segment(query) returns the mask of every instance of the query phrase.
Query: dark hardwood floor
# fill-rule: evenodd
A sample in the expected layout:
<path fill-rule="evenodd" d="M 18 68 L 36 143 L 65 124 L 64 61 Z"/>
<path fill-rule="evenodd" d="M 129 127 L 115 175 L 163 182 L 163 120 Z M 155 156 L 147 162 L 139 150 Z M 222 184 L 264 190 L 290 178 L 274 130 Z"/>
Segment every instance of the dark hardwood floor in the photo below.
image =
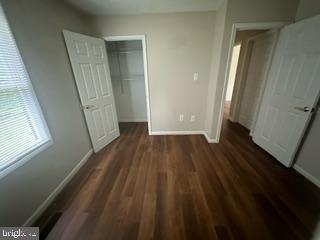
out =
<path fill-rule="evenodd" d="M 148 136 L 146 123 L 131 123 L 121 124 L 121 136 L 98 154 L 92 157 L 44 214 L 35 225 L 41 225 L 42 239 L 50 231 L 46 239 L 164 239 L 215 239 L 219 240 L 264 239 L 313 239 L 313 233 L 319 220 L 320 208 L 320 190 L 293 170 L 284 167 L 250 140 L 247 130 L 239 125 L 224 120 L 220 144 L 208 144 L 203 136 Z"/>

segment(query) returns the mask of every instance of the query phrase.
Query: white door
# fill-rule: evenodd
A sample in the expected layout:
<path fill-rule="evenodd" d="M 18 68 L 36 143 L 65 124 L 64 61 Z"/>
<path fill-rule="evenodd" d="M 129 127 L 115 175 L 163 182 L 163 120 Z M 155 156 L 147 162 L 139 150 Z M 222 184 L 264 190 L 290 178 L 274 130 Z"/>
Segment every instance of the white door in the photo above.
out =
<path fill-rule="evenodd" d="M 64 30 L 63 32 L 76 82 L 89 132 L 94 150 L 96 153 L 98 151 L 120 135 L 111 82 L 108 60 L 106 53 L 105 44 L 103 40 Z"/>
<path fill-rule="evenodd" d="M 283 164 L 289 168 L 292 164 L 295 154 L 312 113 L 311 110 L 316 104 L 319 96 L 320 84 L 320 15 L 287 26 L 281 30 L 277 46 L 269 74 L 266 89 L 263 98 L 253 138 L 253 141 L 267 151 Z"/>

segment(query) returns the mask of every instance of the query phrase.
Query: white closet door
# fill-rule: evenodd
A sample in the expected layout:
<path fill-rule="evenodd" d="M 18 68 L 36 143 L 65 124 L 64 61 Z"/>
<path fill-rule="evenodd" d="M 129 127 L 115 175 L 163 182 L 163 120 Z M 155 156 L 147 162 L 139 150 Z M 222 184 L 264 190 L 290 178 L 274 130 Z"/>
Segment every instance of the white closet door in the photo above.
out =
<path fill-rule="evenodd" d="M 106 54 L 105 44 L 103 40 L 68 31 L 63 31 L 70 59 L 83 109 L 94 150 L 96 152 L 98 151 L 120 135 L 116 111 L 110 74 L 107 55 Z"/>

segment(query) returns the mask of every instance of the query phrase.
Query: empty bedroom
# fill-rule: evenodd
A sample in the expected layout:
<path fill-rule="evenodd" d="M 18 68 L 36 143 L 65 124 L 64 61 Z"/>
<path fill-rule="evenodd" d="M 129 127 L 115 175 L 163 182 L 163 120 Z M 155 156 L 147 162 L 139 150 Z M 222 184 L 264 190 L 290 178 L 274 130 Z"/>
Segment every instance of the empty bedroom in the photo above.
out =
<path fill-rule="evenodd" d="M 320 156 L 319 152 L 320 132 L 320 2 L 316 0 L 127 0 L 120 1 L 100 0 L 0 0 L 0 239 L 94 240 L 99 239 L 162 239 L 248 240 L 263 239 L 320 240 Z"/>

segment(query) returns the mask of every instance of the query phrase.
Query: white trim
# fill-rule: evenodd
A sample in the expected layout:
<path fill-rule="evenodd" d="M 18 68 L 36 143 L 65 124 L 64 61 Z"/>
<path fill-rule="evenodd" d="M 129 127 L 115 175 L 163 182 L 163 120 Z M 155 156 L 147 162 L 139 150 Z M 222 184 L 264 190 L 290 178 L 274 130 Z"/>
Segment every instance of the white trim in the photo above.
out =
<path fill-rule="evenodd" d="M 208 132 L 205 132 L 203 133 L 208 143 L 217 143 L 219 142 L 215 139 L 210 138 L 208 134 L 206 133 Z"/>
<path fill-rule="evenodd" d="M 203 131 L 154 131 L 153 133 L 152 131 L 150 135 L 203 135 L 206 139 L 208 143 L 217 143 L 216 139 L 212 139 L 208 136 L 207 132 Z"/>
<path fill-rule="evenodd" d="M 224 72 L 225 72 L 224 77 L 224 81 L 222 93 L 222 97 L 220 100 L 220 110 L 218 124 L 217 130 L 217 134 L 216 138 L 218 142 L 219 142 L 223 117 L 223 110 L 224 112 L 223 106 L 225 98 L 227 85 L 228 84 L 229 72 L 230 68 L 232 51 L 235 41 L 236 32 L 238 31 L 245 30 L 256 30 L 275 29 L 279 29 L 290 23 L 291 22 L 263 22 L 261 23 L 236 23 L 232 25 L 232 28 L 228 51 L 227 63 Z"/>
<path fill-rule="evenodd" d="M 274 33 L 278 34 L 279 33 L 279 29 L 273 29 L 266 31 L 256 35 L 254 35 L 248 38 L 247 41 L 254 41 L 260 38 L 262 38 L 266 36 L 267 35 L 274 34 Z"/>
<path fill-rule="evenodd" d="M 23 225 L 24 226 L 31 226 L 37 219 L 46 209 L 54 200 L 63 189 L 69 182 L 73 177 L 87 161 L 90 157 L 92 155 L 93 151 L 91 148 L 83 157 L 81 160 L 71 171 L 63 180 L 53 191 L 45 200 L 36 210 L 26 221 Z"/>
<path fill-rule="evenodd" d="M 123 123 L 128 122 L 147 122 L 148 120 L 144 118 L 134 118 L 130 119 L 120 119 L 117 121 L 121 122 L 125 122 Z"/>
<path fill-rule="evenodd" d="M 0 171 L 0 179 L 2 179 L 13 171 L 20 167 L 26 163 L 38 154 L 46 149 L 52 145 L 53 145 L 53 143 L 52 139 L 51 139 L 46 142 L 32 150 L 32 151 L 27 153 L 25 156 L 20 159 L 16 161 L 12 164 Z"/>
<path fill-rule="evenodd" d="M 299 173 L 304 176 L 304 177 L 310 181 L 318 187 L 320 188 L 320 180 L 316 178 L 296 164 L 294 164 L 293 168 Z"/>
<path fill-rule="evenodd" d="M 144 37 L 145 39 L 145 35 L 116 35 L 114 36 L 108 36 L 104 37 L 104 40 L 112 42 L 110 41 L 122 41 L 139 40 L 143 40 Z"/>
<path fill-rule="evenodd" d="M 148 67 L 147 51 L 146 40 L 146 35 L 128 35 L 126 36 L 110 36 L 104 37 L 104 40 L 109 41 L 116 41 L 135 40 L 141 40 L 142 42 L 143 53 L 144 73 L 145 85 L 146 101 L 147 108 L 148 128 L 148 132 L 150 136 L 152 131 L 151 116 L 150 96 L 149 82 Z"/>
<path fill-rule="evenodd" d="M 203 135 L 204 133 L 204 131 L 154 131 L 149 135 Z"/>
<path fill-rule="evenodd" d="M 283 27 L 287 25 L 293 23 L 291 22 L 256 22 L 254 23 L 234 23 L 233 26 L 237 31 L 250 30 L 265 30 L 278 29 Z"/>

